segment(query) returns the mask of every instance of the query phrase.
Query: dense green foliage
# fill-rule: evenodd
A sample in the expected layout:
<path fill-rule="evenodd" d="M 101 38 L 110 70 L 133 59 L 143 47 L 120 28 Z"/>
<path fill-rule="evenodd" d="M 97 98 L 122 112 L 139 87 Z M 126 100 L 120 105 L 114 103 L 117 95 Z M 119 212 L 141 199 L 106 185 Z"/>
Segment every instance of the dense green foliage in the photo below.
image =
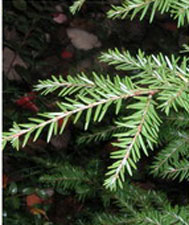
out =
<path fill-rule="evenodd" d="M 61 76 L 57 79 L 54 75 L 51 80 L 42 81 L 36 86 L 36 90 L 43 90 L 42 94 L 47 94 L 61 88 L 58 96 L 64 96 L 75 95 L 75 99 L 72 97 L 66 97 L 66 101 L 58 103 L 60 112 L 41 113 L 39 118 L 30 118 L 31 123 L 21 124 L 14 123 L 13 129 L 6 133 L 3 139 L 5 145 L 9 140 L 15 148 L 19 149 L 19 145 L 20 136 L 24 136 L 22 147 L 26 145 L 28 140 L 33 132 L 36 132 L 32 141 L 36 141 L 45 126 L 49 126 L 47 138 L 48 143 L 53 135 L 62 134 L 69 119 L 72 115 L 75 116 L 72 123 L 76 123 L 86 110 L 84 130 L 86 130 L 91 122 L 101 122 L 110 107 L 115 105 L 115 114 L 119 114 L 120 110 L 127 105 L 125 114 L 120 116 L 119 120 L 115 121 L 116 128 L 124 128 L 123 132 L 116 132 L 111 135 L 118 138 L 118 142 L 113 144 L 121 149 L 112 153 L 111 157 L 117 161 L 110 167 L 110 171 L 106 174 L 111 176 L 105 182 L 105 186 L 115 189 L 117 181 L 121 187 L 124 180 L 125 168 L 131 176 L 132 174 L 132 169 L 136 169 L 136 164 L 141 156 L 141 149 L 147 156 L 149 150 L 154 148 L 154 144 L 158 145 L 158 135 L 160 127 L 163 121 L 160 117 L 162 115 L 169 118 L 170 111 L 174 111 L 178 112 L 184 110 L 187 119 L 189 108 L 189 80 L 189 75 L 187 69 L 187 58 L 183 56 L 182 61 L 172 56 L 170 60 L 167 56 L 159 55 L 146 56 L 140 50 L 136 57 L 132 57 L 129 52 L 120 53 L 117 49 L 102 54 L 101 60 L 110 64 L 116 64 L 116 69 L 130 71 L 138 71 L 130 77 L 121 78 L 116 75 L 113 80 L 108 76 L 99 75 L 94 72 L 92 80 L 83 74 L 79 75 L 74 79 L 69 75 L 66 82 Z M 171 157 L 168 157 L 163 164 L 168 166 L 162 170 L 170 176 L 174 177 L 180 174 L 180 179 L 188 178 L 189 174 L 187 157 L 188 149 L 188 145 L 183 143 L 182 147 L 177 149 L 176 154 L 184 156 L 184 161 L 179 161 L 175 157 L 172 166 L 168 163 Z M 159 153 L 158 161 L 161 162 L 165 154 L 169 152 L 170 148 L 168 147 L 164 149 L 163 154 Z M 60 130 L 58 130 L 58 120 L 65 118 Z M 182 143 L 185 139 L 187 144 L 187 135 L 181 135 Z M 156 173 L 161 167 L 154 163 Z M 131 98 L 134 100 L 129 104 L 124 103 Z M 171 140 L 168 146 L 176 145 Z M 181 154 L 178 149 L 181 149 Z"/>
<path fill-rule="evenodd" d="M 29 118 L 29 122 L 24 124 L 14 123 L 11 129 L 3 134 L 3 142 L 4 148 L 9 143 L 18 150 L 27 145 L 29 140 L 37 141 L 42 134 L 47 136 L 45 141 L 49 142 L 53 136 L 62 135 L 69 123 L 76 124 L 81 121 L 85 131 L 90 128 L 90 132 L 77 137 L 76 145 L 81 153 L 77 153 L 82 162 L 77 162 L 73 156 L 66 156 L 60 153 L 46 157 L 41 156 L 28 158 L 24 156 L 20 156 L 41 168 L 39 182 L 44 187 L 51 187 L 60 194 L 73 193 L 82 202 L 95 199 L 100 206 L 98 210 L 93 206 L 75 219 L 77 224 L 110 224 L 114 225 L 123 224 L 134 224 L 138 225 L 157 224 L 167 225 L 174 224 L 189 224 L 188 207 L 188 200 L 185 205 L 172 204 L 162 191 L 141 190 L 130 177 L 135 176 L 137 169 L 144 158 L 150 157 L 151 161 L 147 168 L 148 173 L 155 178 L 189 182 L 189 176 L 189 86 L 189 67 L 188 48 L 187 44 L 181 54 L 168 56 L 162 53 L 148 55 L 139 49 L 137 54 L 133 55 L 128 51 L 115 48 L 102 53 L 98 60 L 115 68 L 118 74 L 100 74 L 96 71 L 91 74 L 81 73 L 74 76 L 69 75 L 65 79 L 62 75 L 43 80 L 39 80 L 34 89 L 43 95 L 56 94 L 59 98 L 57 105 L 59 111 L 41 113 L 33 118 Z M 148 16 L 151 23 L 158 10 L 162 14 L 167 12 L 178 21 L 178 27 L 189 24 L 189 5 L 187 0 L 147 0 L 123 1 L 121 6 L 113 6 L 107 13 L 108 17 L 113 19 L 130 17 L 131 21 L 135 17 L 142 20 Z M 97 144 L 99 141 L 111 140 L 114 147 L 110 154 L 110 160 L 105 156 L 92 153 L 86 156 L 86 149 L 93 143 Z M 72 5 L 70 9 L 73 14 L 80 10 L 85 1 L 79 0 Z M 108 118 L 111 113 L 111 123 L 104 127 L 93 128 Z M 119 75 L 120 71 L 124 71 L 125 76 Z M 63 120 L 60 128 L 59 120 Z M 84 147 L 84 156 L 81 154 Z"/>

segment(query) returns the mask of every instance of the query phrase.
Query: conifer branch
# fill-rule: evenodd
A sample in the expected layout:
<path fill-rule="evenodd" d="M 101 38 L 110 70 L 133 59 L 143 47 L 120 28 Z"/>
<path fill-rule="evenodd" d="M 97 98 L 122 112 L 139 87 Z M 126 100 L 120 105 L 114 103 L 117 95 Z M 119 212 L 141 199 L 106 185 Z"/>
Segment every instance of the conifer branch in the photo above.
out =
<path fill-rule="evenodd" d="M 184 180 L 185 178 L 185 180 L 189 180 L 189 160 L 185 159 L 181 161 L 176 161 L 172 164 L 175 164 L 164 169 L 164 171 L 162 171 L 161 176 L 164 177 L 170 178 L 172 179 L 176 179 L 178 176 L 180 182 Z"/>
<path fill-rule="evenodd" d="M 101 55 L 100 60 L 109 64 L 110 65 L 116 65 L 116 70 L 140 70 L 137 74 L 132 77 L 132 81 L 139 85 L 149 85 L 149 87 L 161 89 L 161 92 L 159 93 L 158 100 L 164 103 L 160 103 L 159 108 L 166 112 L 167 116 L 169 113 L 171 108 L 174 108 L 175 111 L 178 111 L 178 106 L 183 108 L 189 112 L 189 100 L 188 102 L 189 94 L 189 69 L 187 64 L 187 60 L 184 56 L 180 68 L 178 65 L 179 57 L 175 58 L 173 55 L 170 60 L 168 57 L 161 54 L 157 55 L 145 56 L 145 54 L 139 50 L 138 54 L 134 57 L 130 55 L 129 51 L 123 51 L 122 53 L 117 49 L 112 50 L 108 50 L 108 52 Z"/>
<path fill-rule="evenodd" d="M 118 18 L 123 19 L 127 16 L 130 15 L 131 20 L 135 17 L 140 13 L 140 20 L 144 19 L 144 18 L 149 10 L 150 11 L 150 15 L 149 22 L 151 23 L 153 20 L 156 12 L 158 11 L 162 14 L 166 12 L 170 12 L 170 14 L 173 18 L 178 20 L 178 27 L 183 26 L 184 24 L 189 22 L 189 10 L 188 1 L 186 0 L 130 0 L 128 1 L 124 0 L 121 6 L 112 5 L 112 9 L 108 11 L 107 16 L 110 18 L 114 19 Z"/>
<path fill-rule="evenodd" d="M 189 137 L 187 133 L 178 131 L 176 134 L 172 134 L 168 144 L 165 148 L 161 150 L 155 159 L 152 166 L 151 167 L 151 173 L 156 176 L 158 175 L 165 178 L 166 177 L 174 179 L 178 177 L 179 177 L 180 181 L 184 179 L 188 179 L 189 175 L 188 163 L 189 163 L 188 159 L 189 145 L 188 146 L 189 141 Z"/>
<path fill-rule="evenodd" d="M 93 132 L 91 133 L 84 134 L 78 137 L 77 142 L 78 145 L 83 144 L 88 144 L 92 142 L 96 142 L 103 141 L 110 139 L 114 134 L 122 131 L 126 129 L 124 128 L 115 126 L 111 125 L 113 126 L 109 126 L 102 129 L 93 129 Z"/>
<path fill-rule="evenodd" d="M 128 116 L 122 123 L 116 123 L 120 126 L 131 128 L 129 130 L 122 133 L 115 134 L 115 136 L 119 138 L 117 143 L 113 144 L 119 147 L 124 150 L 120 150 L 117 152 L 113 152 L 111 157 L 117 160 L 113 165 L 109 167 L 110 171 L 106 175 L 111 176 L 106 179 L 104 185 L 111 188 L 111 189 L 115 189 L 117 181 L 120 187 L 122 187 L 122 182 L 125 180 L 124 175 L 125 167 L 130 175 L 132 175 L 132 169 L 130 168 L 136 169 L 136 163 L 140 157 L 140 153 L 139 148 L 142 148 L 145 154 L 148 155 L 146 145 L 146 143 L 144 143 L 143 136 L 145 137 L 150 148 L 153 149 L 153 143 L 156 143 L 159 129 L 159 124 L 160 120 L 154 110 L 153 104 L 152 95 L 149 95 L 146 99 L 138 97 L 140 101 L 141 100 L 140 104 L 134 104 L 128 107 L 132 109 L 139 110 L 139 111 L 134 113 L 132 116 Z M 151 130 L 149 126 L 154 126 Z M 134 124 L 133 120 L 136 120 Z M 126 145 L 126 150 L 125 148 Z"/>
<path fill-rule="evenodd" d="M 107 16 L 109 17 L 107 18 L 112 18 L 114 19 L 119 18 L 124 19 L 133 9 L 133 13 L 131 17 L 132 18 L 134 18 L 135 14 L 142 10 L 143 10 L 143 17 L 142 15 L 141 20 L 145 15 L 145 13 L 149 7 L 151 3 L 155 2 L 155 0 L 150 0 L 146 1 L 142 0 L 134 0 L 130 1 L 130 0 L 128 1 L 124 1 L 122 5 L 120 6 L 116 6 L 112 5 L 112 9 L 108 11 Z"/>
<path fill-rule="evenodd" d="M 174 112 L 173 114 L 173 112 L 168 116 L 170 117 L 166 117 L 164 116 L 161 118 L 165 120 L 175 128 L 182 127 L 180 128 L 185 128 L 189 127 L 189 113 L 188 113 L 184 111 L 185 112 Z"/>
<path fill-rule="evenodd" d="M 59 77 L 52 76 L 52 79 L 43 80 L 39 80 L 38 83 L 34 88 L 37 91 L 42 91 L 41 93 L 42 95 L 46 95 L 55 91 L 56 90 L 61 88 L 61 90 L 58 95 L 59 96 L 71 95 L 72 94 L 79 91 L 81 89 L 94 87 L 95 85 L 93 81 L 89 80 L 85 74 L 83 73 L 82 72 L 80 76 L 78 73 L 78 75 L 74 77 L 69 75 L 67 76 L 67 80 L 63 79 L 64 78 L 60 75 Z"/>
<path fill-rule="evenodd" d="M 75 121 L 76 123 L 83 111 L 87 110 L 85 129 L 87 128 L 91 119 L 92 108 L 99 107 L 95 114 L 96 119 L 101 120 L 103 117 L 110 104 L 115 101 L 116 102 L 119 100 L 141 95 L 155 94 L 158 90 L 130 90 L 125 88 L 122 92 L 118 92 L 115 86 L 114 88 L 115 93 L 113 93 L 112 84 L 109 80 L 109 84 L 98 83 L 100 80 L 96 78 L 96 83 L 101 87 L 104 87 L 99 90 L 96 87 L 95 91 L 98 93 L 91 92 L 90 90 L 87 90 L 88 94 L 91 95 L 91 98 L 85 97 L 80 95 L 76 97 L 80 100 L 74 100 L 67 98 L 68 103 L 57 104 L 63 112 L 38 114 L 42 117 L 46 117 L 51 119 L 47 120 L 33 118 L 29 119 L 35 123 L 28 124 L 22 124 L 18 125 L 14 122 L 13 128 L 8 133 L 4 133 L 3 141 L 6 146 L 7 141 L 11 141 L 14 147 L 19 148 L 19 137 L 25 135 L 26 135 L 23 144 L 24 147 L 33 131 L 37 131 L 34 137 L 34 142 L 38 137 L 42 130 L 45 126 L 50 125 L 48 132 L 47 138 L 47 142 L 49 142 L 51 137 L 53 133 L 56 135 L 58 131 L 58 120 L 65 119 L 61 129 L 60 133 L 63 132 L 65 126 L 67 122 L 69 117 L 74 114 L 77 114 Z M 106 88 L 111 88 L 106 90 L 106 94 L 103 94 L 103 89 Z M 99 115 L 101 109 L 103 110 L 103 114 Z M 120 82 L 118 85 L 124 86 L 124 84 Z M 21 127 L 25 127 L 27 129 L 22 130 Z M 103 100 L 101 97 L 101 95 L 105 97 Z M 105 105 L 103 109 L 101 105 Z"/>
<path fill-rule="evenodd" d="M 188 102 L 189 94 L 189 83 L 186 83 L 184 80 L 184 85 L 176 86 L 175 85 L 171 87 L 169 86 L 164 86 L 164 91 L 161 92 L 158 98 L 158 100 L 162 101 L 163 99 L 163 103 L 159 105 L 159 108 L 162 108 L 166 113 L 168 115 L 172 106 L 176 112 L 178 111 L 178 107 L 176 106 L 179 106 L 183 108 L 189 113 L 189 100 Z"/>

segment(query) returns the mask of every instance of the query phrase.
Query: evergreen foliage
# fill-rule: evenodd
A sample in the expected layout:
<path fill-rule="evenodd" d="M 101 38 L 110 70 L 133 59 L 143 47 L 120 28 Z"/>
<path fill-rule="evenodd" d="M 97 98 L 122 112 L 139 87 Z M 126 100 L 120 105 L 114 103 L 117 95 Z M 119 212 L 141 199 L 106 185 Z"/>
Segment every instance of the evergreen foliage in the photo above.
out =
<path fill-rule="evenodd" d="M 43 129 L 48 125 L 47 142 L 49 142 L 52 136 L 62 133 L 69 119 L 74 115 L 73 122 L 76 123 L 84 112 L 85 114 L 85 122 L 84 129 L 86 130 L 91 122 L 101 122 L 110 107 L 115 105 L 115 114 L 118 115 L 122 107 L 126 106 L 125 114 L 120 116 L 119 121 L 115 121 L 115 126 L 119 128 L 125 128 L 124 132 L 115 132 L 114 135 L 119 141 L 113 144 L 121 149 L 111 154 L 111 158 L 116 160 L 109 169 L 111 170 L 107 173 L 108 177 L 105 182 L 105 186 L 115 190 L 117 184 L 121 187 L 124 180 L 124 176 L 125 168 L 131 176 L 132 170 L 136 168 L 136 164 L 141 157 L 141 148 L 146 156 L 149 150 L 154 148 L 154 144 L 158 144 L 158 135 L 161 122 L 160 116 L 163 112 L 168 117 L 171 111 L 177 112 L 183 110 L 187 115 L 189 111 L 189 76 L 186 56 L 181 59 L 172 56 L 170 59 L 162 54 L 147 56 L 140 50 L 136 57 L 131 56 L 129 52 L 122 53 L 115 49 L 102 54 L 101 60 L 111 65 L 116 65 L 116 69 L 129 71 L 133 74 L 131 78 L 127 76 L 121 79 L 118 75 L 112 79 L 108 76 L 93 74 L 93 79 L 89 78 L 84 74 L 79 75 L 75 78 L 68 77 L 66 82 L 61 76 L 57 78 L 53 75 L 52 80 L 40 81 L 35 90 L 43 90 L 42 94 L 46 94 L 60 88 L 59 96 L 66 96 L 64 103 L 59 101 L 58 106 L 61 112 L 54 112 L 39 114 L 40 118 L 29 118 L 32 123 L 16 125 L 16 122 L 10 132 L 5 133 L 4 142 L 11 141 L 13 146 L 19 149 L 19 142 L 20 136 L 24 136 L 22 147 L 25 146 L 32 133 L 35 133 L 33 140 L 36 141 Z M 58 120 L 64 119 L 61 129 L 58 131 Z M 187 166 L 183 171 L 181 180 L 188 174 Z M 127 104 L 127 100 L 133 98 L 132 103 Z M 71 94 L 75 95 L 75 99 L 72 97 L 66 97 Z M 188 152 L 188 147 L 186 150 L 182 152 Z M 171 146 L 175 145 L 171 142 Z"/>
<path fill-rule="evenodd" d="M 150 0 L 146 1 L 142 0 L 133 0 L 131 1 L 124 1 L 122 5 L 120 6 L 112 6 L 112 8 L 108 13 L 108 17 L 111 18 L 119 18 L 123 19 L 129 14 L 132 20 L 139 12 L 140 14 L 140 20 L 141 20 L 145 17 L 148 12 L 149 9 L 150 13 L 150 17 L 149 21 L 152 22 L 154 18 L 156 12 L 158 11 L 162 14 L 168 11 L 173 18 L 178 20 L 178 27 L 179 27 L 185 24 L 185 21 L 189 22 L 188 6 L 188 2 L 185 0 L 178 1 L 170 0 Z"/>
<path fill-rule="evenodd" d="M 107 16 L 114 19 L 118 18 L 123 19 L 128 16 L 132 19 L 138 15 L 139 13 L 140 15 L 140 20 L 144 19 L 145 16 L 150 12 L 149 18 L 149 22 L 152 22 L 156 13 L 159 12 L 162 14 L 168 12 L 173 19 L 177 19 L 178 23 L 178 27 L 183 26 L 183 25 L 188 23 L 189 21 L 189 14 L 188 10 L 189 8 L 188 1 L 186 0 L 124 0 L 122 4 L 120 5 L 112 5 L 112 9 L 108 11 Z M 74 14 L 79 10 L 80 10 L 82 6 L 85 2 L 85 0 L 78 0 L 74 2 L 74 3 L 70 8 L 71 12 Z"/>
<path fill-rule="evenodd" d="M 101 225 L 109 224 L 113 225 L 124 224 L 139 224 L 143 225 L 156 224 L 183 224 L 188 225 L 189 218 L 186 211 L 188 210 L 187 207 L 182 207 L 174 206 L 176 207 L 171 206 L 167 198 L 161 193 L 153 191 L 144 191 L 137 187 L 135 187 L 131 184 L 125 184 L 123 189 L 119 191 L 119 190 L 115 193 L 114 198 L 115 203 L 119 209 L 119 214 L 118 212 L 116 216 L 109 213 L 104 213 L 96 215 L 95 222 L 92 224 L 103 224 Z"/>
<path fill-rule="evenodd" d="M 78 164 L 71 163 L 66 159 L 59 162 L 50 158 L 48 162 L 45 158 L 31 158 L 30 160 L 47 169 L 40 177 L 39 181 L 42 186 L 54 188 L 57 192 L 61 193 L 72 190 L 79 200 L 85 200 L 93 197 L 97 198 L 102 205 L 101 211 L 97 209 L 94 214 L 90 213 L 89 217 L 93 224 L 111 225 L 126 224 L 135 224 L 139 225 L 156 224 L 168 225 L 172 224 L 185 225 L 189 224 L 188 206 L 180 206 L 171 204 L 169 200 L 163 193 L 156 191 L 145 191 L 130 182 L 125 181 L 134 174 L 142 157 L 149 157 L 153 158 L 148 170 L 155 177 L 171 180 L 189 181 L 189 137 L 188 133 L 189 123 L 189 61 L 187 55 L 189 46 L 185 45 L 181 56 L 168 56 L 161 53 L 148 55 L 139 49 L 137 54 L 133 55 L 128 51 L 115 48 L 102 53 L 98 60 L 113 67 L 118 71 L 124 71 L 126 76 L 116 75 L 100 74 L 96 72 L 89 74 L 82 73 L 75 76 L 68 75 L 67 78 L 52 76 L 52 79 L 40 80 L 35 87 L 35 91 L 40 91 L 42 95 L 55 94 L 59 97 L 57 103 L 58 111 L 40 113 L 36 118 L 29 118 L 29 123 L 19 124 L 15 122 L 8 132 L 3 132 L 3 147 L 10 143 L 17 150 L 26 146 L 31 139 L 35 142 L 42 134 L 46 134 L 46 141 L 50 143 L 51 137 L 62 134 L 70 121 L 74 124 L 82 122 L 84 130 L 90 130 L 77 139 L 77 146 L 84 145 L 101 141 L 114 139 L 112 145 L 117 149 L 110 153 L 110 159 L 107 163 L 108 170 L 103 181 L 104 168 L 96 166 L 102 159 L 85 161 L 83 168 Z M 173 19 L 177 19 L 178 27 L 189 24 L 189 5 L 187 0 L 132 0 L 123 2 L 121 6 L 114 5 L 107 15 L 112 19 L 129 17 L 132 19 L 139 15 L 140 20 L 149 15 L 149 22 L 153 21 L 156 12 L 164 13 L 168 12 Z M 91 129 L 98 123 L 102 123 L 110 112 L 114 115 L 112 121 L 105 128 Z M 85 1 L 79 0 L 72 5 L 70 9 L 73 14 L 80 10 Z M 91 224 L 86 218 L 78 220 L 78 224 Z M 117 211 L 112 213 L 112 207 L 115 207 Z M 62 120 L 62 125 L 58 123 Z M 152 156 L 152 151 L 156 153 Z"/>
<path fill-rule="evenodd" d="M 79 136 L 78 136 L 77 140 L 77 144 L 79 145 L 84 144 L 88 144 L 94 142 L 105 141 L 111 139 L 113 137 L 114 133 L 120 132 L 126 130 L 126 128 L 122 127 L 113 126 L 112 124 L 112 126 L 108 126 L 104 128 L 101 128 L 97 129 L 93 128 L 91 133 L 83 134 Z"/>

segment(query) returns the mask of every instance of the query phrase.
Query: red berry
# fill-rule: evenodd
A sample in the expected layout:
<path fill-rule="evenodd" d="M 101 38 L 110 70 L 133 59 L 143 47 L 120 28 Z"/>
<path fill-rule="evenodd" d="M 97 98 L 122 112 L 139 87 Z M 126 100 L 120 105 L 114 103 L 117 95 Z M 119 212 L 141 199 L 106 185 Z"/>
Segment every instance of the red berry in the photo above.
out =
<path fill-rule="evenodd" d="M 15 102 L 18 106 L 22 106 L 20 107 L 30 110 L 34 112 L 38 112 L 39 110 L 37 106 L 32 102 L 31 103 L 31 99 L 33 99 L 36 97 L 34 96 L 25 96 L 23 97 L 22 97 Z"/>
<path fill-rule="evenodd" d="M 65 50 L 63 50 L 61 54 L 61 58 L 64 59 L 69 59 L 73 57 L 73 53 Z"/>
<path fill-rule="evenodd" d="M 26 96 L 22 97 L 20 99 L 16 100 L 16 104 L 20 106 L 22 106 L 28 102 L 29 101 L 31 100 Z"/>

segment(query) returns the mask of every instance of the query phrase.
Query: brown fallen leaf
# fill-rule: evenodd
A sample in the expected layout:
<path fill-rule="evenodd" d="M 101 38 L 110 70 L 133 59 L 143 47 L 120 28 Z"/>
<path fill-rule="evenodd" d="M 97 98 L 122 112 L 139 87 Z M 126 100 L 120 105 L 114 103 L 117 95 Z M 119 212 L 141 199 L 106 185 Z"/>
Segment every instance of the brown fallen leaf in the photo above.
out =
<path fill-rule="evenodd" d="M 7 79 L 12 80 L 20 81 L 22 80 L 20 76 L 16 71 L 14 67 L 16 65 L 23 66 L 21 67 L 27 68 L 27 66 L 25 62 L 21 59 L 19 55 L 17 55 L 17 53 L 10 49 L 6 47 L 5 47 L 3 51 L 3 70 L 5 75 Z"/>
<path fill-rule="evenodd" d="M 95 35 L 84 30 L 79 29 L 75 28 L 68 28 L 66 32 L 67 32 L 68 37 L 70 38 L 72 43 L 75 48 L 87 51 L 88 50 L 95 48 L 101 47 L 101 43 L 96 35 Z"/>

